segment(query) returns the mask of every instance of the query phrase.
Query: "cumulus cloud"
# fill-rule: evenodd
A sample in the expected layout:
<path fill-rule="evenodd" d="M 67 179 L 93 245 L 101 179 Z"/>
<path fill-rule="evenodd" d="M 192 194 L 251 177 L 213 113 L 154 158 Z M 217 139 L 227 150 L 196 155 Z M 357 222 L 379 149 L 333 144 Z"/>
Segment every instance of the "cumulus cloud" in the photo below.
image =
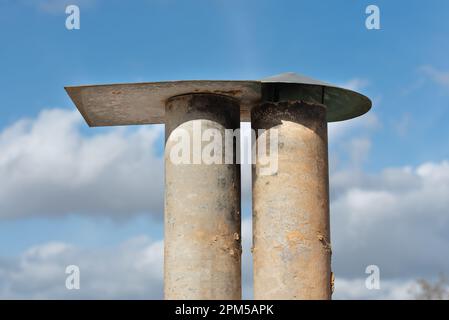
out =
<path fill-rule="evenodd" d="M 425 163 L 416 167 L 409 167 L 385 169 L 377 175 L 352 171 L 333 173 L 331 188 L 332 198 L 331 205 L 332 235 L 334 257 L 333 261 L 336 274 L 344 278 L 354 277 L 363 273 L 366 266 L 373 264 L 378 265 L 385 279 L 406 279 L 422 277 L 432 277 L 441 272 L 449 269 L 449 257 L 446 252 L 449 245 L 449 217 L 448 213 L 449 203 L 449 161 L 443 161 L 439 163 Z"/>
<path fill-rule="evenodd" d="M 81 134 L 83 121 L 78 112 L 59 109 L 43 110 L 36 119 L 21 120 L 0 132 L 0 218 L 11 218 L 36 216 L 59 216 L 69 213 L 92 214 L 104 214 L 121 217 L 137 213 L 148 212 L 160 217 L 163 211 L 163 158 L 155 152 L 155 145 L 163 132 L 163 126 L 143 126 L 136 128 L 90 129 L 91 135 Z"/>
<path fill-rule="evenodd" d="M 365 287 L 365 278 L 346 279 L 342 278 L 337 278 L 335 281 L 335 291 L 333 295 L 333 299 L 338 300 L 348 300 L 352 299 L 363 300 L 372 300 L 376 299 L 391 300 L 397 300 L 410 299 L 413 297 L 412 292 L 416 285 L 415 281 L 411 280 L 381 280 L 380 285 L 380 289 L 374 289 L 370 290 Z"/>
<path fill-rule="evenodd" d="M 89 129 L 88 134 L 83 132 L 84 122 L 78 112 L 61 109 L 49 109 L 41 112 L 36 118 L 21 120 L 6 128 L 0 134 L 0 218 L 14 218 L 34 216 L 60 216 L 71 213 L 95 215 L 100 214 L 121 218 L 148 211 L 158 218 L 162 218 L 164 185 L 163 178 L 164 167 L 162 154 L 154 151 L 163 147 L 163 126 L 159 125 L 102 129 Z M 242 138 L 241 151 L 242 157 L 242 197 L 246 206 L 251 205 L 251 166 L 248 161 L 251 155 L 251 135 L 249 123 L 242 123 Z"/>
<path fill-rule="evenodd" d="M 94 248 L 86 249 L 75 247 L 65 243 L 51 242 L 38 245 L 30 248 L 14 259 L 0 260 L 0 299 L 7 299 L 161 299 L 163 295 L 163 245 L 162 241 L 153 241 L 144 235 L 130 239 L 114 248 Z M 67 275 L 65 271 L 68 265 L 77 265 L 80 270 L 80 290 L 68 290 L 65 285 Z"/>
<path fill-rule="evenodd" d="M 146 236 L 136 236 L 115 247 L 97 248 L 80 248 L 63 242 L 50 242 L 31 247 L 17 257 L 0 259 L 0 299 L 163 299 L 163 240 L 154 241 Z M 242 223 L 243 269 L 243 298 L 252 298 L 252 263 L 250 250 L 251 246 L 251 223 L 250 219 L 244 219 Z M 67 290 L 65 286 L 66 277 L 65 270 L 68 265 L 77 265 L 80 270 L 80 290 Z"/>
<path fill-rule="evenodd" d="M 45 243 L 31 247 L 17 257 L 0 260 L 0 298 L 5 299 L 157 299 L 163 299 L 163 240 L 154 241 L 145 236 L 136 236 L 115 247 L 97 248 L 80 248 L 66 243 L 56 242 Z M 412 290 L 416 288 L 416 284 L 413 278 L 407 279 L 381 279 L 380 290 L 368 290 L 365 285 L 365 277 L 350 278 L 336 276 L 334 299 L 410 299 Z M 243 298 L 249 299 L 253 298 L 252 287 L 252 262 L 250 250 L 251 244 L 251 219 L 244 219 L 242 223 L 243 254 L 242 259 L 242 276 Z M 66 277 L 65 270 L 68 265 L 77 265 L 80 269 L 80 290 L 67 290 L 65 286 Z"/>

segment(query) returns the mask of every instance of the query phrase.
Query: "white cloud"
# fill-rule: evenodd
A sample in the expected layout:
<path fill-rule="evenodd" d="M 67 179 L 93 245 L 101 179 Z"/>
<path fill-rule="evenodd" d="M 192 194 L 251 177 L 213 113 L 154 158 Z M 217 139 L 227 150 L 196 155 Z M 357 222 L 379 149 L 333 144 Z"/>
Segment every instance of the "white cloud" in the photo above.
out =
<path fill-rule="evenodd" d="M 15 258 L 0 259 L 0 299 L 148 299 L 163 299 L 163 240 L 153 241 L 145 236 L 137 236 L 115 247 L 107 248 L 93 248 L 85 249 L 76 247 L 66 243 L 56 242 L 51 242 L 33 246 Z M 250 250 L 251 246 L 251 222 L 248 218 L 242 221 L 243 271 L 243 290 L 244 298 L 252 298 L 252 263 Z M 65 268 L 69 265 L 77 265 L 80 269 L 80 290 L 67 290 L 65 286 Z"/>
<path fill-rule="evenodd" d="M 366 173 L 356 168 L 351 168 L 346 171 L 336 171 L 331 173 L 331 222 L 333 253 L 333 269 L 336 275 L 335 299 L 405 299 L 412 298 L 411 291 L 416 287 L 415 282 L 418 278 L 433 279 L 440 273 L 449 271 L 449 256 L 446 252 L 449 245 L 449 217 L 448 213 L 449 203 L 449 161 L 423 163 L 415 167 L 408 166 L 396 168 L 387 168 L 377 173 Z M 368 290 L 365 286 L 365 267 L 372 264 L 378 265 L 381 273 L 381 290 Z"/>
<path fill-rule="evenodd" d="M 365 88 L 369 85 L 369 81 L 367 79 L 359 78 L 353 78 L 346 82 L 341 84 L 340 86 L 347 89 L 355 91 L 359 91 Z"/>
<path fill-rule="evenodd" d="M 329 136 L 329 142 L 333 143 L 346 137 L 350 135 L 352 136 L 356 134 L 361 131 L 371 131 L 376 129 L 380 127 L 381 125 L 375 112 L 370 112 L 360 117 L 349 120 L 351 121 L 333 122 L 328 124 Z"/>
<path fill-rule="evenodd" d="M 449 245 L 449 217 L 448 213 L 449 203 L 449 162 L 443 161 L 439 163 L 426 163 L 414 168 L 410 167 L 386 169 L 378 174 L 369 174 L 358 171 L 337 172 L 331 175 L 331 191 L 332 195 L 331 208 L 332 232 L 335 273 L 343 278 L 356 277 L 362 273 L 367 265 L 374 264 L 378 265 L 386 279 L 430 277 L 449 269 L 449 257 L 446 253 Z"/>
<path fill-rule="evenodd" d="M 333 251 L 333 268 L 336 275 L 335 299 L 390 299 L 409 298 L 410 287 L 418 277 L 430 278 L 449 268 L 449 259 L 445 253 L 449 243 L 449 217 L 446 212 L 449 205 L 449 162 L 445 161 L 438 163 L 426 163 L 417 167 L 410 167 L 386 169 L 378 174 L 368 174 L 360 172 L 341 172 L 334 174 L 332 185 L 333 199 L 331 208 Z M 151 242 L 147 237 L 138 237 L 130 240 L 116 248 L 92 248 L 88 250 L 61 243 L 49 243 L 28 249 L 17 258 L 0 261 L 0 293 L 2 297 L 35 298 L 162 298 L 162 241 Z M 251 219 L 246 219 L 242 222 L 244 298 L 252 298 L 251 243 Z M 64 267 L 70 264 L 80 265 L 82 275 L 80 292 L 67 291 L 64 287 Z M 381 291 L 369 290 L 364 286 L 365 268 L 371 264 L 379 265 L 381 274 Z"/>
<path fill-rule="evenodd" d="M 78 112 L 58 109 L 43 110 L 36 119 L 20 121 L 0 132 L 0 218 L 13 218 L 37 215 L 61 215 L 69 213 L 94 214 L 105 214 L 120 217 L 143 212 L 149 212 L 160 217 L 163 210 L 163 158 L 155 154 L 154 145 L 162 133 L 162 126 L 144 126 L 136 128 L 120 128 L 97 130 L 95 135 L 81 135 L 82 119 Z M 96 129 L 89 129 L 92 134 Z"/>
<path fill-rule="evenodd" d="M 432 66 L 422 66 L 420 69 L 424 74 L 428 76 L 431 80 L 440 85 L 446 88 L 449 88 L 449 71 L 443 71 L 439 70 Z"/>
<path fill-rule="evenodd" d="M 375 289 L 371 290 L 367 289 L 365 285 L 365 278 L 348 279 L 344 279 L 337 278 L 335 281 L 335 290 L 333 295 L 333 299 L 340 300 L 356 299 L 359 300 L 372 300 L 376 299 L 393 300 L 413 299 L 412 291 L 416 283 L 414 280 L 380 280 L 380 290 Z"/>
<path fill-rule="evenodd" d="M 122 299 L 126 298 L 145 299 L 161 299 L 163 295 L 162 271 L 163 265 L 163 241 L 152 241 L 143 235 L 129 240 L 114 248 L 98 248 L 82 249 L 63 243 L 46 243 L 32 247 L 13 260 L 0 260 L 0 299 Z M 68 290 L 65 286 L 66 275 L 65 270 L 68 265 L 77 265 L 80 269 L 80 290 Z"/>

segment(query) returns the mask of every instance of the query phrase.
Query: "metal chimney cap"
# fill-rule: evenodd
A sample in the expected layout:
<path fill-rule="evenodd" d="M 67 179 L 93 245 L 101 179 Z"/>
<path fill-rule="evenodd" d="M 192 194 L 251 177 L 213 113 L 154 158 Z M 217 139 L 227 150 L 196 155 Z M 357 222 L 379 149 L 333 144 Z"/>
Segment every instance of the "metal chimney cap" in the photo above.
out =
<path fill-rule="evenodd" d="M 363 115 L 371 109 L 372 103 L 370 99 L 364 95 L 354 91 L 298 74 L 292 72 L 288 72 L 262 79 L 262 100 L 272 101 L 293 100 L 306 100 L 313 101 L 326 105 L 327 109 L 327 118 L 328 122 L 343 121 Z"/>
<path fill-rule="evenodd" d="M 250 121 L 250 109 L 262 101 L 299 100 L 306 100 L 326 104 L 328 122 L 350 119 L 366 113 L 371 107 L 371 101 L 362 94 L 292 73 L 287 73 L 257 81 L 236 81 L 198 80 L 116 84 L 77 86 L 70 86 L 64 88 L 90 127 L 165 123 L 165 101 L 174 96 L 192 93 L 207 93 L 218 94 L 232 97 L 238 100 L 240 104 L 240 115 L 241 121 Z"/>
<path fill-rule="evenodd" d="M 286 83 L 307 84 L 325 86 L 333 86 L 329 84 L 303 75 L 302 75 L 292 72 L 288 72 L 276 75 L 275 75 L 261 79 L 260 81 L 263 83 Z"/>

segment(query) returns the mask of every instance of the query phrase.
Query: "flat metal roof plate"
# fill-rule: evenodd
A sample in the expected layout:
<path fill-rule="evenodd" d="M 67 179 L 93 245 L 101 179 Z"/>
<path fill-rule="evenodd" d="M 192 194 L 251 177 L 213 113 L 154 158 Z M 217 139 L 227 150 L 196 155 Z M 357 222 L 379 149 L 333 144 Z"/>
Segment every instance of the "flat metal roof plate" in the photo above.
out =
<path fill-rule="evenodd" d="M 250 121 L 250 111 L 252 107 L 271 96 L 272 90 L 278 93 L 277 99 L 313 99 L 328 106 L 328 121 L 340 121 L 356 117 L 365 113 L 371 108 L 371 101 L 366 97 L 356 92 L 335 86 L 316 80 L 292 73 L 286 73 L 257 81 L 238 81 L 202 80 L 135 83 L 77 86 L 69 86 L 64 88 L 88 124 L 93 127 L 100 126 L 134 125 L 141 124 L 156 124 L 165 122 L 165 103 L 170 97 L 191 93 L 211 93 L 229 96 L 239 100 L 241 108 L 241 121 Z"/>

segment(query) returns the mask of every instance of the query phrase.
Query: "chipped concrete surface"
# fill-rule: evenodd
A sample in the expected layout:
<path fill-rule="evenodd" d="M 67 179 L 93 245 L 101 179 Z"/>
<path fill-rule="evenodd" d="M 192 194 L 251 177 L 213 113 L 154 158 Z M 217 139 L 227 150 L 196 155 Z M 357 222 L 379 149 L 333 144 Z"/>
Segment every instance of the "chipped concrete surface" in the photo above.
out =
<path fill-rule="evenodd" d="M 192 134 L 194 121 L 201 121 L 203 131 L 209 128 L 221 129 L 224 137 L 224 129 L 232 129 L 239 128 L 239 106 L 235 99 L 223 96 L 207 94 L 191 94 L 172 98 L 167 104 L 166 113 L 165 185 L 165 243 L 164 290 L 166 299 L 241 299 L 241 248 L 240 181 L 240 165 L 232 164 L 186 164 L 174 165 L 169 158 L 170 150 L 174 143 L 167 139 L 176 128 L 183 128 Z"/>
<path fill-rule="evenodd" d="M 269 130 L 278 129 L 279 144 L 278 173 L 271 175 L 259 175 L 260 162 L 253 165 L 253 229 L 254 299 L 331 299 L 331 255 L 329 221 L 328 159 L 326 109 L 323 105 L 294 101 L 290 102 L 265 103 L 252 110 L 252 129 L 267 129 L 265 133 L 268 145 L 270 136 Z"/>

